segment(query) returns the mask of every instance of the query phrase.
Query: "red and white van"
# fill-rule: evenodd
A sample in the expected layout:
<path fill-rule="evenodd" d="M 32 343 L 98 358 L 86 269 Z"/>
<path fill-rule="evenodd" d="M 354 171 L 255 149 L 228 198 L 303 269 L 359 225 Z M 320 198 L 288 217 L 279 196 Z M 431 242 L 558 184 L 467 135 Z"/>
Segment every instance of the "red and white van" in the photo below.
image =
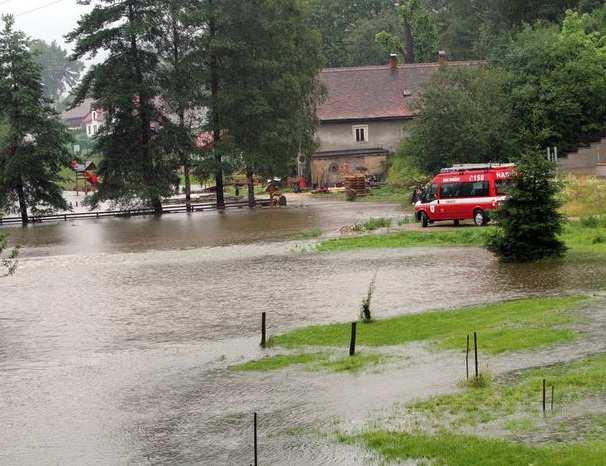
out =
<path fill-rule="evenodd" d="M 500 202 L 505 199 L 507 188 L 511 185 L 515 168 L 514 164 L 468 164 L 466 165 L 456 165 L 451 168 L 442 170 L 425 189 L 420 199 L 415 206 L 417 218 L 425 228 L 430 224 L 439 221 L 453 221 L 457 226 L 461 220 L 473 219 L 475 224 L 479 226 L 485 225 L 489 220 L 489 213 L 497 209 Z"/>

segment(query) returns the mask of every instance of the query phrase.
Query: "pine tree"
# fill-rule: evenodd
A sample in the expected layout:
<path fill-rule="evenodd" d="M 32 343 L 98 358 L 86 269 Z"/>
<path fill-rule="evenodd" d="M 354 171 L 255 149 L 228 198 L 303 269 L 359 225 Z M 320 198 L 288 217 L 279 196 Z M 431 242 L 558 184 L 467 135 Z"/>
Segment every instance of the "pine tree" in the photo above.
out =
<path fill-rule="evenodd" d="M 313 147 L 316 124 L 316 106 L 321 95 L 321 88 L 317 77 L 323 61 L 320 51 L 321 43 L 319 36 L 306 27 L 305 17 L 297 0 L 251 0 L 244 3 L 231 0 L 224 3 L 226 43 L 220 64 L 221 83 L 215 109 L 220 113 L 223 129 L 233 147 L 232 152 L 241 155 L 248 180 L 250 207 L 254 206 L 253 178 L 255 174 L 267 176 L 286 176 L 299 152 L 309 153 Z"/>
<path fill-rule="evenodd" d="M 61 168 L 69 166 L 70 158 L 66 149 L 71 138 L 65 126 L 60 122 L 49 101 L 45 99 L 41 77 L 41 70 L 31 53 L 27 37 L 21 32 L 14 30 L 14 18 L 10 16 L 2 16 L 4 27 L 0 34 L 0 116 L 3 128 L 0 140 L 0 207 L 10 210 L 17 203 L 23 224 L 29 223 L 28 209 L 34 215 L 55 209 L 66 209 L 67 205 L 62 195 L 62 190 L 59 185 Z"/>
<path fill-rule="evenodd" d="M 92 197 L 92 205 L 108 200 L 123 204 L 141 202 L 151 205 L 158 214 L 162 213 L 161 197 L 170 195 L 176 182 L 176 161 L 171 150 L 166 148 L 164 144 L 172 144 L 173 138 L 164 138 L 163 129 L 169 123 L 159 108 L 157 97 L 159 93 L 158 76 L 158 56 L 154 48 L 157 35 L 161 33 L 157 28 L 158 1 L 153 0 L 96 0 L 94 9 L 82 17 L 76 29 L 68 35 L 68 40 L 76 43 L 73 59 L 79 59 L 106 51 L 109 57 L 90 69 L 78 89 L 74 106 L 90 95 L 96 100 L 96 105 L 106 113 L 106 121 L 101 133 L 97 138 L 96 149 L 105 156 L 99 167 L 101 182 L 100 190 Z"/>
<path fill-rule="evenodd" d="M 557 238 L 562 230 L 563 217 L 558 210 L 561 205 L 559 194 L 562 188 L 556 177 L 554 164 L 539 154 L 531 154 L 522 157 L 517 165 L 515 183 L 510 189 L 507 198 L 496 215 L 499 225 L 497 231 L 489 240 L 488 247 L 506 262 L 531 262 L 546 258 L 563 256 L 566 250 L 565 245 Z"/>

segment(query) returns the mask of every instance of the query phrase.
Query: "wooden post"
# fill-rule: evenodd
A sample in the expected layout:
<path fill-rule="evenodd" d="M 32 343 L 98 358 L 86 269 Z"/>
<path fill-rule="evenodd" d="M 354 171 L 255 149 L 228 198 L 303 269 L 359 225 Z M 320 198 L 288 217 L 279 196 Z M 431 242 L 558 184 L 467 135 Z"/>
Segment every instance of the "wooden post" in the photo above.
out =
<path fill-rule="evenodd" d="M 553 413 L 554 407 L 554 385 L 552 385 L 551 388 L 551 410 Z"/>
<path fill-rule="evenodd" d="M 547 411 L 546 404 L 546 397 L 547 399 L 546 392 L 546 386 L 547 382 L 544 378 L 543 380 L 543 414 L 545 414 L 546 409 Z"/>
<path fill-rule="evenodd" d="M 543 389 L 542 393 L 543 397 L 542 401 L 543 413 L 545 416 L 546 410 L 546 381 L 547 380 L 543 379 Z"/>
<path fill-rule="evenodd" d="M 254 416 L 254 466 L 258 466 L 258 449 L 257 428 L 257 414 L 255 411 Z"/>
<path fill-rule="evenodd" d="M 469 362 L 470 342 L 470 337 L 468 333 L 467 337 L 466 348 L 466 380 L 469 380 Z"/>
<path fill-rule="evenodd" d="M 266 311 L 262 313 L 261 333 L 261 346 L 262 348 L 266 348 Z"/>
<path fill-rule="evenodd" d="M 349 354 L 350 356 L 354 356 L 355 354 L 356 338 L 357 322 L 353 322 L 352 324 L 351 333 L 350 347 Z"/>
<path fill-rule="evenodd" d="M 477 380 L 479 377 L 479 373 L 478 354 L 478 345 L 477 334 L 478 333 L 474 332 L 474 343 L 475 363 L 475 376 Z"/>

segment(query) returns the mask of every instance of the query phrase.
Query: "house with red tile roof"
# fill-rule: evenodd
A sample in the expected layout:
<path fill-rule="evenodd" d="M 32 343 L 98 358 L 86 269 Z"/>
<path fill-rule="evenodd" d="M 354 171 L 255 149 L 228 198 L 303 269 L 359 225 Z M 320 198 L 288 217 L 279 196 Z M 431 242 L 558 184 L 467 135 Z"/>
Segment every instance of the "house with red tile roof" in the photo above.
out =
<path fill-rule="evenodd" d="M 312 157 L 312 183 L 321 186 L 335 186 L 342 182 L 345 177 L 356 174 L 373 175 L 379 178 L 384 177 L 389 157 L 398 150 L 402 140 L 407 136 L 407 128 L 415 114 L 411 103 L 421 94 L 424 85 L 440 67 L 480 67 L 482 62 L 448 62 L 445 53 L 441 52 L 437 63 L 399 64 L 397 56 L 391 55 L 388 65 L 324 69 L 319 77 L 327 90 L 327 97 L 317 110 L 320 123 L 317 135 L 319 147 Z"/>

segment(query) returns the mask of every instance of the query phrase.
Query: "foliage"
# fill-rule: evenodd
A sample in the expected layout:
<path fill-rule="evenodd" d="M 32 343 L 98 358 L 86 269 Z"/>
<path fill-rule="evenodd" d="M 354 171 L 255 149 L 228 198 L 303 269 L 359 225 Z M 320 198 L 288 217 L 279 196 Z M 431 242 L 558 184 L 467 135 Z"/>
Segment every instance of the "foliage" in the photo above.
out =
<path fill-rule="evenodd" d="M 606 82 L 601 78 L 606 72 L 606 42 L 602 33 L 589 31 L 587 25 L 588 17 L 568 10 L 561 27 L 538 24 L 532 27 L 528 26 L 514 38 L 505 55 L 499 61 L 511 74 L 511 98 L 513 105 L 511 120 L 520 122 L 530 147 L 558 146 L 561 153 L 574 149 L 579 142 L 604 130 L 606 117 Z"/>
<path fill-rule="evenodd" d="M 372 322 L 371 306 L 372 298 L 375 291 L 376 285 L 377 272 L 373 277 L 369 285 L 368 289 L 367 294 L 363 300 L 361 307 L 360 313 L 360 317 L 363 322 L 368 323 Z"/>
<path fill-rule="evenodd" d="M 10 211 L 16 210 L 17 204 L 24 224 L 28 222 L 28 210 L 34 215 L 49 210 L 67 208 L 59 183 L 59 171 L 70 163 L 70 156 L 65 149 L 71 138 L 65 126 L 59 121 L 58 116 L 43 95 L 43 87 L 40 76 L 40 67 L 36 64 L 25 35 L 13 29 L 15 19 L 11 16 L 3 16 L 4 28 L 0 33 L 0 118 L 2 130 L 0 130 L 0 208 Z"/>
<path fill-rule="evenodd" d="M 1 233 L 0 234 L 0 267 L 6 270 L 7 275 L 13 275 L 17 269 L 18 263 L 17 259 L 18 255 L 18 248 L 14 248 L 8 252 L 8 254 L 4 255 L 5 250 L 7 250 L 7 236 Z"/>
<path fill-rule="evenodd" d="M 36 61 L 41 68 L 42 72 L 41 78 L 44 88 L 44 93 L 47 98 L 56 103 L 72 88 L 77 85 L 81 74 L 84 68 L 84 64 L 79 61 L 70 60 L 69 56 L 67 51 L 61 47 L 54 41 L 49 44 L 41 40 L 36 40 L 31 43 L 31 50 L 33 53 Z"/>
<path fill-rule="evenodd" d="M 410 130 L 410 137 L 403 142 L 398 158 L 405 160 L 399 163 L 406 169 L 410 165 L 424 173 L 433 173 L 444 167 L 455 163 L 478 162 L 506 162 L 520 150 L 519 131 L 513 122 L 511 101 L 508 91 L 510 75 L 498 69 L 486 67 L 477 69 L 447 69 L 436 73 L 415 105 L 419 113 Z M 390 177 L 398 176 L 395 172 L 397 165 L 390 171 Z"/>
<path fill-rule="evenodd" d="M 76 29 L 68 35 L 68 40 L 75 43 L 74 59 L 97 56 L 102 50 L 107 52 L 107 57 L 91 68 L 78 88 L 74 105 L 79 104 L 90 94 L 96 101 L 98 106 L 106 112 L 106 120 L 96 142 L 96 150 L 104 156 L 98 170 L 101 180 L 99 191 L 91 198 L 92 205 L 108 200 L 123 204 L 138 202 L 152 205 L 159 214 L 162 210 L 161 197 L 170 195 L 176 182 L 176 162 L 171 149 L 176 140 L 171 122 L 162 114 L 155 99 L 159 94 L 159 59 L 153 48 L 155 44 L 154 26 L 158 16 L 157 4 L 152 0 L 119 1 L 110 3 L 97 0 L 94 9 L 82 17 Z"/>
<path fill-rule="evenodd" d="M 558 209 L 562 206 L 558 196 L 561 190 L 561 184 L 555 179 L 555 165 L 541 155 L 531 154 L 521 158 L 517 165 L 514 186 L 510 188 L 507 198 L 497 212 L 498 228 L 488 242 L 489 249 L 497 254 L 505 262 L 530 262 L 550 257 L 562 257 L 567 248 L 558 237 L 562 232 L 563 218 Z"/>
<path fill-rule="evenodd" d="M 379 217 L 375 218 L 374 217 L 365 222 L 362 226 L 364 231 L 372 231 L 383 228 L 389 228 L 392 224 L 392 219 L 390 218 Z"/>
<path fill-rule="evenodd" d="M 577 336 L 577 332 L 561 327 L 578 320 L 578 314 L 570 311 L 575 309 L 587 299 L 583 297 L 564 297 L 560 298 L 541 298 L 518 300 L 483 306 L 402 316 L 384 320 L 376 320 L 373 324 L 359 328 L 357 339 L 359 345 L 376 347 L 400 345 L 415 341 L 435 341 L 440 348 L 464 350 L 465 346 L 465 337 L 472 329 L 478 332 L 480 352 L 496 354 L 511 351 L 528 350 L 574 340 Z M 349 340 L 350 326 L 346 324 L 332 324 L 298 329 L 286 334 L 272 337 L 270 341 L 272 345 L 288 348 L 294 348 L 307 346 L 318 347 L 322 346 L 331 347 L 346 345 Z"/>

